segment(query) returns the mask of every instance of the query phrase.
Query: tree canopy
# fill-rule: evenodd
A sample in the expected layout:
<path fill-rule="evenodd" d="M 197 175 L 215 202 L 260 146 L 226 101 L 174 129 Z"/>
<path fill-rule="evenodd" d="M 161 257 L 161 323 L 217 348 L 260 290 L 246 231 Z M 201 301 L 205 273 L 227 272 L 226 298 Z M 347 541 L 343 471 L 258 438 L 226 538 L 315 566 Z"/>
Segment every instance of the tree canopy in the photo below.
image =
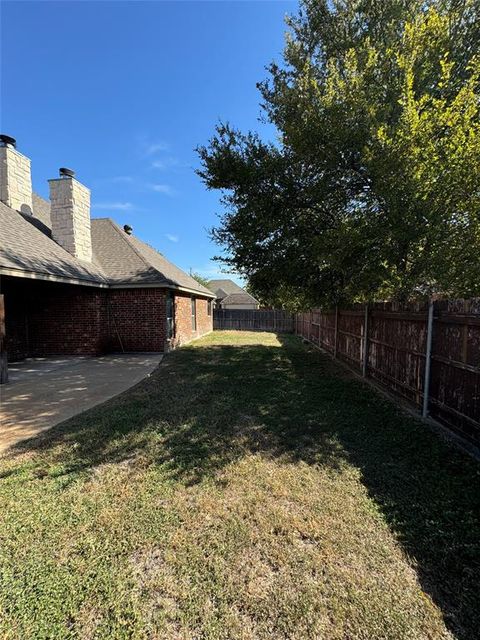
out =
<path fill-rule="evenodd" d="M 198 283 L 208 288 L 208 284 L 209 280 L 198 273 L 191 270 L 190 271 L 190 276 L 194 278 Z"/>
<path fill-rule="evenodd" d="M 248 279 L 252 290 L 266 301 L 297 306 L 392 298 L 405 299 L 416 294 L 438 292 L 454 296 L 480 295 L 480 0 L 304 0 L 297 15 L 290 18 L 282 64 L 271 63 L 268 78 L 259 84 L 264 119 L 276 126 L 278 140 L 266 142 L 256 132 L 242 132 L 227 124 L 220 124 L 208 145 L 198 149 L 202 165 L 198 172 L 208 188 L 221 190 L 224 210 L 212 235 L 225 252 L 222 261 Z"/>

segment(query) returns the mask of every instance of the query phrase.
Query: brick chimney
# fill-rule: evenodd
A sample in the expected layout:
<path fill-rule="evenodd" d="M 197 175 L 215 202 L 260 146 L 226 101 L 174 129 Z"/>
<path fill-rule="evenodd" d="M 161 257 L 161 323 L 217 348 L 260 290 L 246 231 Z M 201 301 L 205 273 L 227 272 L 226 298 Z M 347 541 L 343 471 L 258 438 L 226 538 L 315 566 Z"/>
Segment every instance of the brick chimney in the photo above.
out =
<path fill-rule="evenodd" d="M 76 258 L 90 262 L 92 258 L 91 227 L 90 214 L 90 190 L 75 179 L 73 170 L 60 168 L 60 178 L 49 180 L 50 191 L 52 236 L 54 240 Z"/>
<path fill-rule="evenodd" d="M 32 214 L 32 187 L 30 159 L 18 152 L 16 148 L 16 140 L 9 136 L 2 134 L 0 137 L 0 200 L 5 204 L 11 208 L 24 213 Z"/>

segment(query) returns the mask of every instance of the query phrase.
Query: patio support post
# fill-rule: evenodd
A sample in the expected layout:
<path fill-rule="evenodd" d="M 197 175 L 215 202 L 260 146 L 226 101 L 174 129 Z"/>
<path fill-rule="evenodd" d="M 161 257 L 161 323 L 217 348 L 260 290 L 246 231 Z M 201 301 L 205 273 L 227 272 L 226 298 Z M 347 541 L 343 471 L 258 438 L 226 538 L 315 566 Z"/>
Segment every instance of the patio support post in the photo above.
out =
<path fill-rule="evenodd" d="M 432 333 L 433 335 L 433 318 L 434 304 L 432 299 L 430 298 L 428 308 L 426 344 L 425 364 L 424 381 L 424 389 L 422 413 L 422 417 L 426 418 L 428 414 L 429 391 L 430 385 L 431 361 Z"/>
<path fill-rule="evenodd" d="M 363 377 L 367 377 L 368 359 L 368 324 L 369 317 L 368 308 L 368 304 L 369 303 L 365 304 L 364 327 L 363 343 L 362 374 Z"/>

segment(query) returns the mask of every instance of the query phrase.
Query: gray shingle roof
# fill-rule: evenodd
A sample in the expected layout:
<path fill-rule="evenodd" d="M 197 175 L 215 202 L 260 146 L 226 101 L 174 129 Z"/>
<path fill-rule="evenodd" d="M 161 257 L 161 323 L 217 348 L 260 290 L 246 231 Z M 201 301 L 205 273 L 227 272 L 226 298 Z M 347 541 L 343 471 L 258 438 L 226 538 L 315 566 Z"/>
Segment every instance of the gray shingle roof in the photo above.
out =
<path fill-rule="evenodd" d="M 218 300 L 219 300 L 224 304 L 248 305 L 255 304 L 260 304 L 257 300 L 236 283 L 230 279 L 218 279 L 214 280 L 209 280 L 208 285 L 209 289 L 215 293 Z"/>
<path fill-rule="evenodd" d="M 233 293 L 229 294 L 221 301 L 223 305 L 228 304 L 243 305 L 260 304 L 257 300 L 247 292 L 244 291 L 240 293 Z"/>
<path fill-rule="evenodd" d="M 169 261 L 155 249 L 132 235 L 128 235 L 110 218 L 92 219 L 91 224 L 93 259 L 91 263 L 77 259 L 57 244 L 51 237 L 50 203 L 33 193 L 33 216 L 19 213 L 0 202 L 0 269 L 22 272 L 41 277 L 55 277 L 70 281 L 81 281 L 86 283 L 108 286 L 157 285 L 185 289 L 213 298 L 212 292 Z"/>
<path fill-rule="evenodd" d="M 13 272 L 26 273 L 32 276 L 37 275 L 46 278 L 52 278 L 107 286 L 107 282 L 101 270 L 95 265 L 75 258 L 55 242 L 25 216 L 10 208 L 0 202 L 0 225 L 1 231 L 0 254 L 0 267 Z"/>
<path fill-rule="evenodd" d="M 233 293 L 244 293 L 245 291 L 240 286 L 230 279 L 217 279 L 215 280 L 210 280 L 208 283 L 208 288 L 216 294 L 217 298 L 222 299 L 227 295 Z"/>
<path fill-rule="evenodd" d="M 94 261 L 103 271 L 111 284 L 115 286 L 133 284 L 157 284 L 167 286 L 179 287 L 195 291 L 212 297 L 211 291 L 199 283 L 192 277 L 174 265 L 152 247 L 132 235 L 128 235 L 110 218 L 92 219 L 92 240 Z"/>
<path fill-rule="evenodd" d="M 51 236 L 51 227 L 50 206 L 50 202 L 46 200 L 34 192 L 33 191 L 32 197 L 33 213 L 34 217 L 40 221 L 48 231 Z"/>

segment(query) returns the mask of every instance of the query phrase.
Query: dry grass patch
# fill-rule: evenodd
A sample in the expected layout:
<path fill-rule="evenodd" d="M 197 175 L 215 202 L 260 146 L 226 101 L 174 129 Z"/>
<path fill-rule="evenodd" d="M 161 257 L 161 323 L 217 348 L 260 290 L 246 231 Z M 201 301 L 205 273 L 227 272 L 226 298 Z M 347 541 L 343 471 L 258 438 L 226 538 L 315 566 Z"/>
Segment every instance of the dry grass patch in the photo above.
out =
<path fill-rule="evenodd" d="M 250 455 L 227 467 L 212 484 L 180 489 L 172 497 L 181 523 L 167 543 L 164 553 L 149 551 L 149 560 L 156 558 L 150 584 L 151 593 L 164 594 L 177 605 L 172 610 L 176 627 L 188 630 L 191 637 L 201 637 L 206 627 L 218 632 L 218 637 L 283 638 L 408 638 L 449 638 L 438 610 L 429 598 L 423 594 L 415 572 L 379 514 L 373 509 L 356 473 L 347 468 L 333 473 L 329 470 L 268 460 L 258 455 Z"/>

